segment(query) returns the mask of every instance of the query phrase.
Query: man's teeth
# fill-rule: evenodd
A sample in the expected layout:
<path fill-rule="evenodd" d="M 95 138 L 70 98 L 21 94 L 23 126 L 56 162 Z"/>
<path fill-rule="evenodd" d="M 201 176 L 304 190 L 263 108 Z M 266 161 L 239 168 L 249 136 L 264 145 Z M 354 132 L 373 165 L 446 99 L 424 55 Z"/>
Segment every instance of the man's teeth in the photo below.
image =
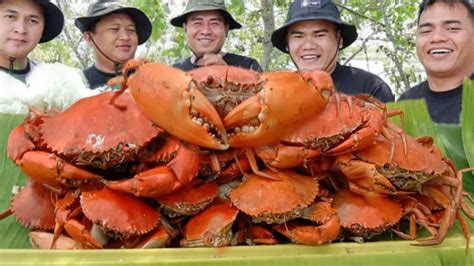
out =
<path fill-rule="evenodd" d="M 316 59 L 320 57 L 319 55 L 306 55 L 301 57 L 303 58 L 301 59 L 307 60 Z"/>
<path fill-rule="evenodd" d="M 447 49 L 434 49 L 432 50 L 431 51 L 430 49 L 429 54 L 446 54 L 451 52 L 451 50 Z"/>

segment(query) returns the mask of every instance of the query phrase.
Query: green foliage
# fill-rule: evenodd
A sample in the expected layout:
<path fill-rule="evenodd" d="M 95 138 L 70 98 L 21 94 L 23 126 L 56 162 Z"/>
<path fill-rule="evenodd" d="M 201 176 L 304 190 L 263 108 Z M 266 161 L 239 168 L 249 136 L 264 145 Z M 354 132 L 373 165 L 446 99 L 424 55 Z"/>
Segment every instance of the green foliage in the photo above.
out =
<path fill-rule="evenodd" d="M 0 172 L 2 175 L 0 179 L 0 212 L 10 207 L 10 200 L 12 196 L 12 192 L 25 183 L 25 177 L 17 166 L 13 164 L 13 162 L 6 157 L 6 147 L 7 141 L 10 131 L 23 121 L 24 116 L 16 115 L 8 115 L 0 114 L 0 124 L 2 125 L 0 128 Z M 14 218 L 13 216 L 10 216 L 0 221 L 0 235 L 2 240 L 0 242 L 0 249 L 11 248 L 29 248 L 30 246 L 27 234 L 29 230 L 20 225 Z"/>

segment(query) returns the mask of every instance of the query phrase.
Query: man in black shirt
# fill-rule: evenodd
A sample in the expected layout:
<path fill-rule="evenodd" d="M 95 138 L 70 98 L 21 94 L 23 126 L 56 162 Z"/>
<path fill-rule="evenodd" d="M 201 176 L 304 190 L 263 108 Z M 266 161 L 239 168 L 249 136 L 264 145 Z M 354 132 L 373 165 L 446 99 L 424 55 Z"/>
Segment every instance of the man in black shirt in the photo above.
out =
<path fill-rule="evenodd" d="M 230 65 L 258 71 L 262 71 L 261 67 L 255 59 L 235 54 L 221 52 L 229 30 L 238 29 L 242 27 L 232 16 L 226 9 L 224 0 L 189 0 L 184 13 L 170 20 L 170 23 L 176 27 L 183 27 L 186 35 L 186 41 L 193 55 L 181 62 L 172 65 L 183 70 L 188 71 L 201 66 L 212 65 Z"/>
<path fill-rule="evenodd" d="M 369 72 L 357 68 L 341 65 L 337 62 L 339 51 L 353 43 L 357 37 L 357 31 L 354 25 L 346 23 L 341 20 L 339 11 L 333 2 L 329 0 L 295 0 L 290 6 L 285 24 L 281 27 L 273 32 L 272 37 L 272 41 L 273 45 L 284 53 L 288 53 L 299 71 L 325 70 L 330 73 L 334 81 L 337 91 L 347 94 L 369 94 L 385 102 L 393 101 L 394 97 L 388 85 L 379 77 Z"/>
<path fill-rule="evenodd" d="M 105 1 L 101 0 L 91 4 L 88 9 L 87 16 L 77 18 L 74 23 L 84 35 L 85 41 L 93 48 L 95 60 L 95 64 L 84 70 L 84 74 L 92 89 L 104 86 L 110 79 L 120 75 L 124 64 L 130 59 L 134 58 L 137 46 L 147 41 L 151 34 L 152 30 L 152 25 L 146 14 L 137 8 L 125 6 L 118 1 L 112 0 Z"/>
<path fill-rule="evenodd" d="M 474 76 L 474 13 L 472 4 L 465 0 L 448 1 L 444 0 L 425 0 L 420 5 L 416 44 L 418 58 L 424 67 L 427 75 L 427 80 L 411 88 L 400 96 L 399 100 L 408 99 L 425 99 L 432 120 L 437 123 L 459 124 L 462 105 L 462 85 L 464 77 L 469 76 L 472 80 Z"/>

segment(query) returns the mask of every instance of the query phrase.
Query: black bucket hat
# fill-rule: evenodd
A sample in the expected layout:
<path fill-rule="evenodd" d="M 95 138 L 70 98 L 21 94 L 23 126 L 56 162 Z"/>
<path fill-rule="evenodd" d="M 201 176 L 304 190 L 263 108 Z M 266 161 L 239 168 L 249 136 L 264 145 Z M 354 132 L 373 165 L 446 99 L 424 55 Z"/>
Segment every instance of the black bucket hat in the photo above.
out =
<path fill-rule="evenodd" d="M 87 12 L 87 15 L 79 18 L 75 19 L 75 24 L 78 29 L 83 33 L 89 30 L 93 26 L 104 16 L 114 13 L 123 13 L 129 15 L 134 22 L 137 31 L 138 39 L 138 45 L 142 44 L 147 41 L 151 34 L 152 30 L 152 25 L 147 15 L 142 11 L 138 9 L 133 7 L 127 6 L 120 2 L 115 0 L 101 0 L 90 5 Z"/>
<path fill-rule="evenodd" d="M 182 27 L 185 22 L 188 15 L 193 12 L 202 11 L 211 11 L 216 10 L 221 12 L 223 16 L 225 21 L 229 24 L 229 30 L 235 29 L 239 29 L 243 26 L 236 21 L 228 11 L 227 11 L 224 0 L 189 0 L 183 13 L 180 15 L 171 19 L 170 22 L 173 26 L 178 27 Z"/>
<path fill-rule="evenodd" d="M 42 8 L 45 22 L 43 33 L 39 43 L 45 43 L 53 39 L 60 34 L 63 28 L 64 24 L 64 16 L 60 9 L 56 5 L 52 3 L 48 0 L 38 0 L 37 3 Z"/>
<path fill-rule="evenodd" d="M 295 0 L 290 6 L 288 12 L 286 21 L 284 25 L 273 32 L 271 38 L 273 45 L 284 53 L 288 53 L 286 36 L 288 27 L 297 22 L 311 20 L 326 20 L 335 23 L 338 27 L 338 29 L 341 33 L 343 41 L 342 48 L 343 49 L 351 44 L 356 40 L 358 35 L 356 27 L 341 20 L 339 11 L 334 3 L 329 0 Z"/>

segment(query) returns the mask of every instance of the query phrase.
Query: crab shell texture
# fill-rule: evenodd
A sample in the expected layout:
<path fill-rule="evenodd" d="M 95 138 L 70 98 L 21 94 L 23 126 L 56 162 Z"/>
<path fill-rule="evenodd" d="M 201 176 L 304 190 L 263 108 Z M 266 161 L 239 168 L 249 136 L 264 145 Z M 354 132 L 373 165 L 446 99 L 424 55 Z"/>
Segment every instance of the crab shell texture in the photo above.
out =
<path fill-rule="evenodd" d="M 308 245 L 319 245 L 331 242 L 338 237 L 340 230 L 340 221 L 337 215 L 337 211 L 333 208 L 329 202 L 317 202 L 304 211 L 309 213 L 307 215 L 303 214 L 304 218 L 311 221 L 313 223 L 304 222 L 300 219 L 296 219 L 283 224 L 279 225 L 274 228 L 276 231 L 290 239 L 294 243 Z"/>
<path fill-rule="evenodd" d="M 184 239 L 181 240 L 180 245 L 186 247 L 221 247 L 230 245 L 233 234 L 231 228 L 239 212 L 236 208 L 223 204 L 218 205 L 213 205 L 190 219 L 186 225 L 184 231 Z"/>
<path fill-rule="evenodd" d="M 218 193 L 218 187 L 215 182 L 211 182 L 204 184 L 198 184 L 201 180 L 197 180 L 190 183 L 177 191 L 167 195 L 156 198 L 156 199 L 162 206 L 165 210 L 169 217 L 172 217 L 184 215 L 193 215 L 201 211 L 206 207 L 214 200 Z"/>
<path fill-rule="evenodd" d="M 232 147 L 243 148 L 275 144 L 291 133 L 296 127 L 307 120 L 323 111 L 329 97 L 334 92 L 334 86 L 333 81 L 329 73 L 323 71 L 315 70 L 315 71 L 303 73 L 291 72 L 269 72 L 261 74 L 258 82 L 263 87 L 257 94 L 241 103 L 224 118 L 224 125 L 227 131 L 230 135 L 229 142 Z"/>
<path fill-rule="evenodd" d="M 381 196 L 374 194 L 362 196 L 347 189 L 342 189 L 332 196 L 333 200 L 333 206 L 337 211 L 342 227 L 346 230 L 357 236 L 368 238 L 379 234 L 398 223 L 402 216 L 402 209 L 399 203 L 387 197 Z"/>
<path fill-rule="evenodd" d="M 434 178 L 455 177 L 455 170 L 451 164 L 444 158 L 440 154 L 436 148 L 425 143 L 421 143 L 409 135 L 405 135 L 407 146 L 407 154 L 405 157 L 403 140 L 399 134 L 393 134 L 393 139 L 389 140 L 385 138 L 381 141 L 377 141 L 369 148 L 354 153 L 357 159 L 374 164 L 379 172 L 390 180 L 395 187 L 400 190 L 416 191 L 421 192 L 421 188 L 424 183 Z M 390 155 L 392 146 L 393 141 L 394 149 L 393 159 L 390 162 Z"/>
<path fill-rule="evenodd" d="M 167 132 L 181 139 L 196 145 L 213 149 L 224 150 L 228 148 L 225 130 L 223 124 L 219 115 L 211 103 L 199 90 L 192 76 L 181 70 L 166 65 L 155 63 L 128 62 L 123 73 L 126 73 L 127 78 L 126 83 L 136 102 L 148 117 Z"/>
<path fill-rule="evenodd" d="M 127 193 L 119 192 L 105 187 L 102 189 L 83 192 L 80 200 L 82 209 L 86 217 L 94 223 L 98 225 L 106 231 L 119 236 L 127 237 L 133 235 L 142 235 L 151 231 L 158 226 L 160 219 L 160 213 L 146 204 L 140 199 Z"/>
<path fill-rule="evenodd" d="M 261 90 L 262 86 L 258 82 L 259 74 L 254 71 L 242 68 L 226 65 L 213 65 L 196 68 L 187 73 L 192 76 L 192 78 L 199 91 L 212 103 L 221 118 L 226 116 L 231 111 L 239 104 L 243 101 L 253 96 Z"/>
<path fill-rule="evenodd" d="M 28 181 L 28 183 L 12 198 L 11 209 L 17 221 L 24 226 L 34 230 L 53 230 L 55 226 L 55 216 L 54 212 L 55 206 L 54 198 L 54 193 L 37 182 L 32 181 Z"/>
<path fill-rule="evenodd" d="M 306 122 L 301 124 L 289 137 L 283 141 L 300 145 L 313 149 L 317 149 L 323 153 L 333 148 L 347 139 L 353 134 L 364 128 L 364 124 L 371 122 L 375 127 L 367 127 L 368 134 L 363 136 L 363 138 L 371 138 L 366 141 L 369 145 L 373 143 L 375 136 L 382 132 L 383 128 L 383 120 L 382 113 L 375 109 L 363 105 L 363 101 L 353 97 L 351 105 L 345 100 L 341 100 L 339 104 L 336 101 L 336 96 L 332 96 L 323 112 L 311 118 Z M 354 143 L 352 149 L 356 150 L 361 143 Z M 364 141 L 364 139 L 359 139 L 358 142 Z M 366 116 L 370 117 L 368 122 Z"/>
<path fill-rule="evenodd" d="M 43 118 L 43 122 L 40 126 L 41 135 L 48 148 L 55 153 L 76 165 L 86 165 L 105 170 L 117 164 L 134 160 L 139 150 L 163 131 L 151 122 L 137 106 L 129 93 L 125 93 L 113 104 L 108 104 L 116 92 L 105 92 L 98 95 L 82 99 L 60 114 Z"/>
<path fill-rule="evenodd" d="M 302 175 L 290 170 L 286 170 L 278 172 L 274 172 L 268 170 L 263 170 L 266 174 L 273 175 L 281 180 L 272 180 L 253 174 L 249 176 L 237 187 L 230 192 L 230 199 L 233 205 L 243 212 L 251 216 L 254 222 L 265 222 L 269 224 L 280 224 L 300 216 L 304 208 L 308 206 L 313 202 L 319 191 L 317 181 L 313 178 L 308 176 Z"/>

